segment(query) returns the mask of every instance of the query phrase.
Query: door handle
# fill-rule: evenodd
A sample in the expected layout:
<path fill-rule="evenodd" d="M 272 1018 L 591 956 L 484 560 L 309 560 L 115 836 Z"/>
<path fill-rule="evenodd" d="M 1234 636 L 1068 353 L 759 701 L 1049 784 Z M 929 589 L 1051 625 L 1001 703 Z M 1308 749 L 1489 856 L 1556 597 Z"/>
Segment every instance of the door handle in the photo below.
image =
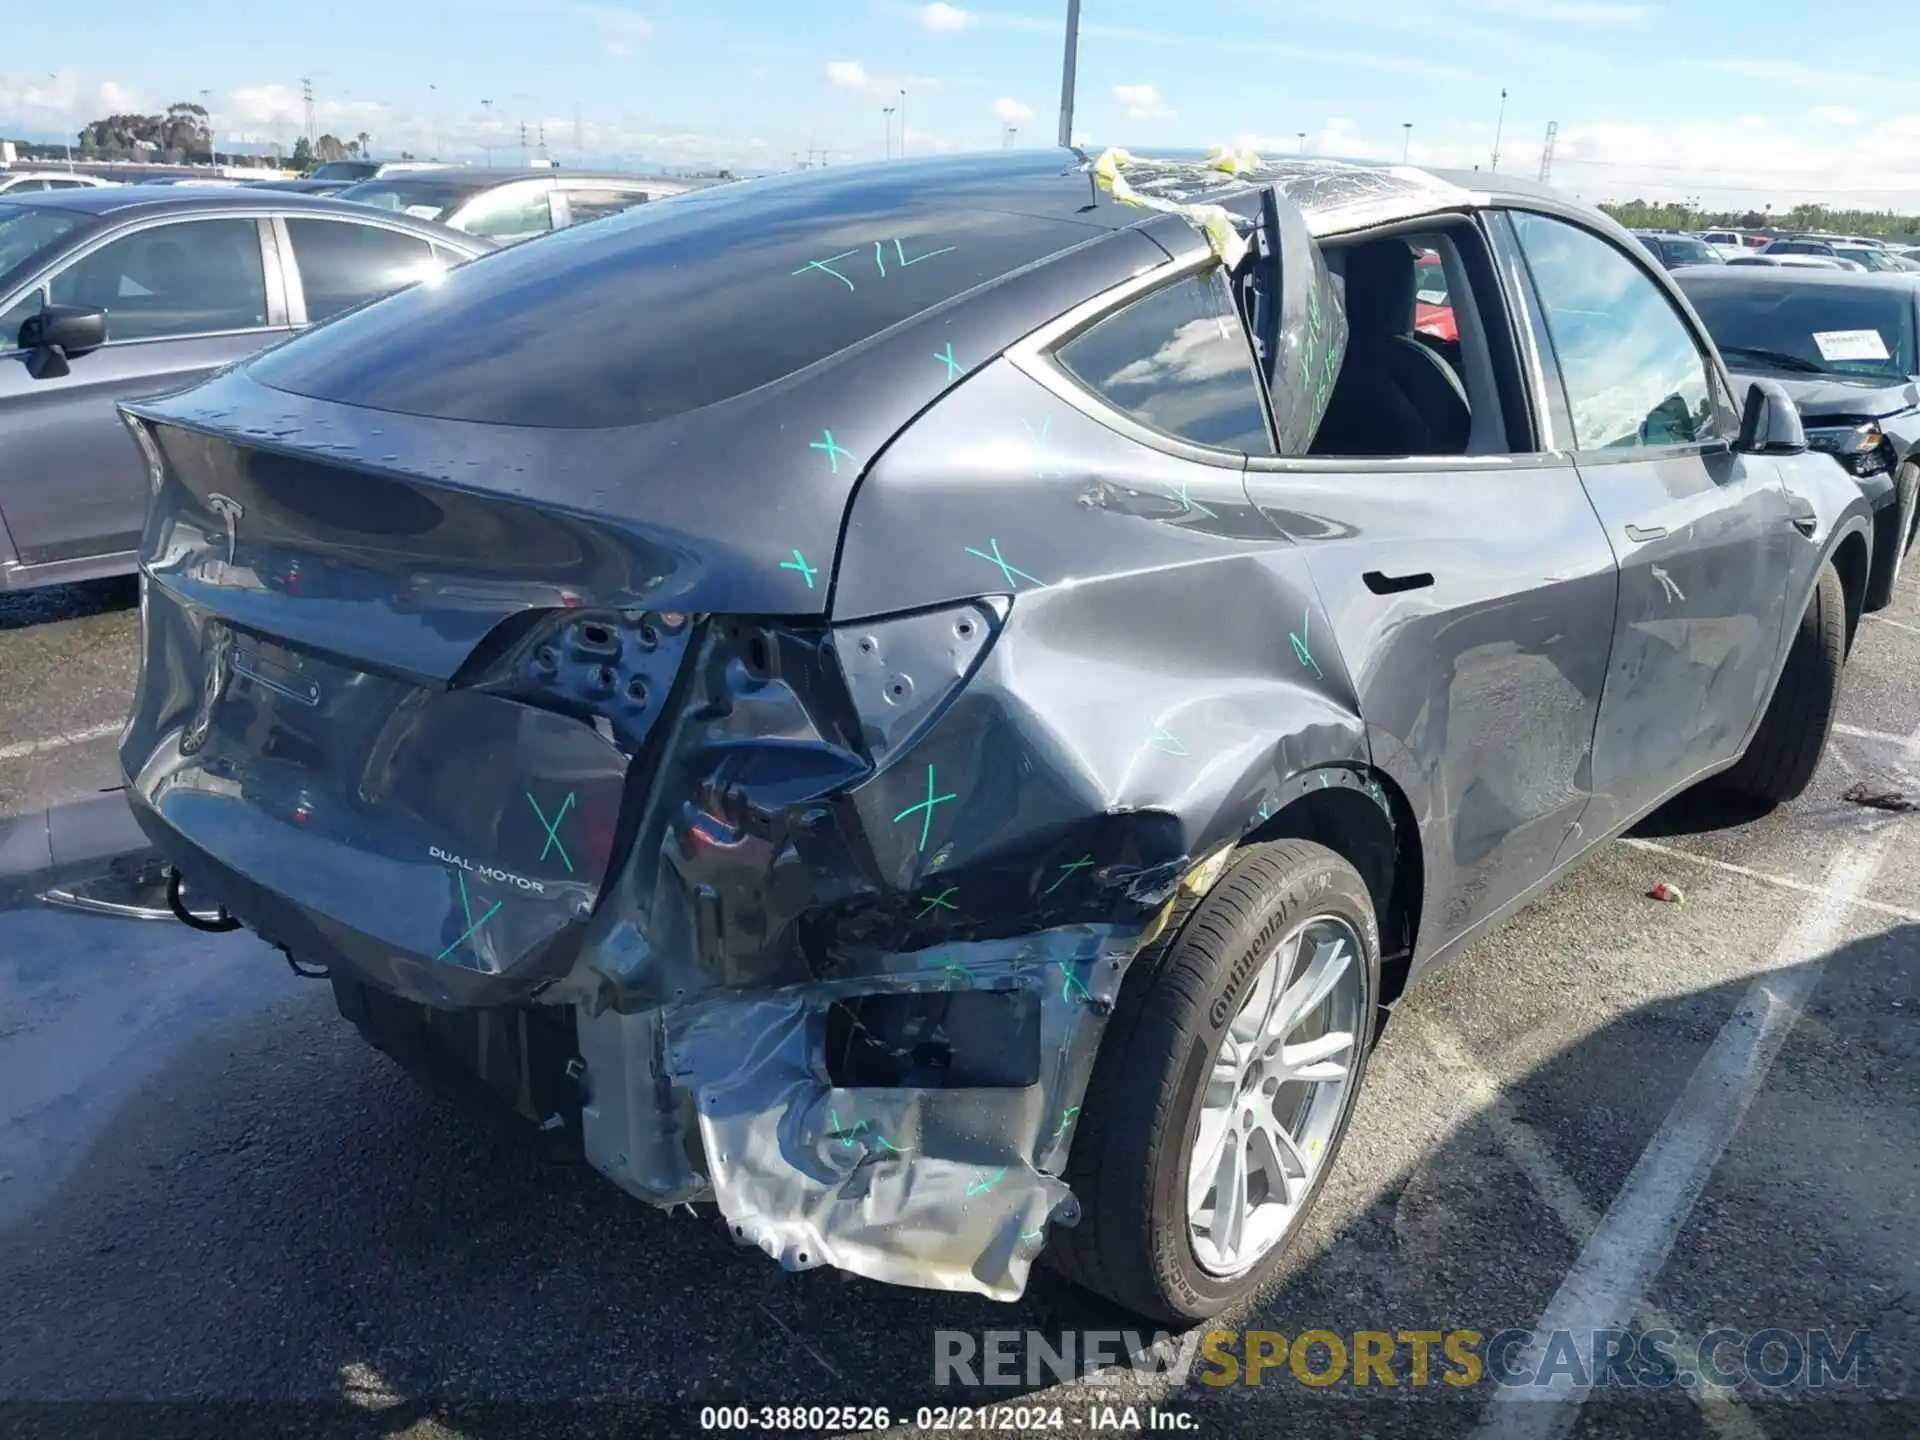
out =
<path fill-rule="evenodd" d="M 1389 595 L 1432 586 L 1435 578 L 1428 572 L 1417 572 L 1404 575 L 1389 575 L 1377 570 L 1363 572 L 1363 580 L 1369 590 L 1378 595 Z"/>
<path fill-rule="evenodd" d="M 1645 543 L 1666 537 L 1669 531 L 1663 526 L 1641 527 L 1630 523 L 1625 525 L 1625 532 L 1628 538 L 1637 543 Z"/>

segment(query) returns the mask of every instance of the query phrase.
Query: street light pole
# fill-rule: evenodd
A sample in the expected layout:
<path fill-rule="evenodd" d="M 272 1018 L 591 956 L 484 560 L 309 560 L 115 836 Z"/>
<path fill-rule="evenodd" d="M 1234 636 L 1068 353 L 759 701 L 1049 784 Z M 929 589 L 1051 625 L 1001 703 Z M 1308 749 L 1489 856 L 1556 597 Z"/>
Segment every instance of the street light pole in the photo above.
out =
<path fill-rule="evenodd" d="M 891 159 L 891 120 L 895 107 L 886 105 L 883 109 L 884 143 L 884 157 Z"/>
<path fill-rule="evenodd" d="M 906 106 L 907 91 L 903 86 L 899 92 L 900 97 L 899 108 L 901 127 L 901 157 L 905 158 L 907 151 L 907 129 Z"/>
<path fill-rule="evenodd" d="M 1504 86 L 1500 93 L 1500 104 L 1490 168 L 1492 172 L 1497 172 L 1500 155 L 1500 148 L 1504 122 L 1504 114 L 1508 93 Z"/>
<path fill-rule="evenodd" d="M 1068 0 L 1065 33 L 1058 141 L 1060 147 L 1071 147 L 1073 142 L 1073 120 L 1075 97 L 1080 8 L 1080 0 Z"/>
<path fill-rule="evenodd" d="M 1307 131 L 1298 132 L 1298 153 L 1304 155 L 1306 149 Z"/>
<path fill-rule="evenodd" d="M 1411 133 L 1413 126 L 1412 122 L 1403 122 L 1403 164 L 1407 162 L 1410 156 L 1410 145 Z"/>
<path fill-rule="evenodd" d="M 210 106 L 210 90 L 204 88 L 200 91 L 203 101 L 203 110 L 206 114 L 206 122 L 209 147 L 209 164 L 217 169 L 217 155 L 214 144 L 214 134 Z"/>

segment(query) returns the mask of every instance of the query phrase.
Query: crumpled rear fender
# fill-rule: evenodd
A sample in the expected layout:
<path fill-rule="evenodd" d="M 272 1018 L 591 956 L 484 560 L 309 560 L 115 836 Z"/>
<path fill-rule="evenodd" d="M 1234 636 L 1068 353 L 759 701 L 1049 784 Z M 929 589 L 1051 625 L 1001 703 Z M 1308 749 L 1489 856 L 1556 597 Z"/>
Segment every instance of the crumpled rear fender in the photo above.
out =
<path fill-rule="evenodd" d="M 1031 549 L 1067 583 L 1023 584 L 964 555 L 963 532 L 939 519 L 956 447 L 911 431 L 867 484 L 836 582 L 844 595 L 881 593 L 854 571 L 877 558 L 894 571 L 909 608 L 814 629 L 798 622 L 713 620 L 695 647 L 656 749 L 634 766 L 654 778 L 573 973 L 547 999 L 576 1004 L 591 1093 L 582 1122 L 589 1159 L 620 1184 L 659 1204 L 712 1194 L 735 1233 L 796 1269 L 828 1263 L 884 1281 L 1015 1297 L 1050 1223 L 1073 1223 L 1079 1208 L 1061 1178 L 1100 1036 L 1131 961 L 1162 927 L 1181 886 L 1203 891 L 1223 873 L 1234 846 L 1309 787 L 1370 788 L 1364 727 L 1299 552 L 1236 505 L 1237 477 L 1173 500 L 1112 462 L 1080 475 L 1064 407 L 1050 426 L 1042 507 L 1067 488 L 1066 525 L 995 523 L 1002 554 Z M 1008 457 L 1037 437 L 1013 409 L 997 434 L 972 435 Z"/>

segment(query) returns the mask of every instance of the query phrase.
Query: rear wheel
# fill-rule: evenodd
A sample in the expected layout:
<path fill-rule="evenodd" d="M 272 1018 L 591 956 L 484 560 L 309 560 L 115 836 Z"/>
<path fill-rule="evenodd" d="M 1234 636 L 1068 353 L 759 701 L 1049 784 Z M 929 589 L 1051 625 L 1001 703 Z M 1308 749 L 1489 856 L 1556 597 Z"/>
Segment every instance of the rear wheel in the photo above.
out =
<path fill-rule="evenodd" d="M 1810 783 L 1824 751 L 1837 709 L 1846 647 L 1845 598 L 1839 575 L 1829 561 L 1823 568 L 1797 632 L 1771 702 L 1750 745 L 1738 763 L 1721 777 L 1721 786 L 1733 792 L 1777 805 L 1798 797 Z"/>
<path fill-rule="evenodd" d="M 1047 1255 L 1067 1277 L 1144 1315 L 1183 1325 L 1213 1315 L 1253 1291 L 1272 1272 L 1316 1197 L 1341 1143 L 1364 1073 L 1379 982 L 1378 931 L 1368 891 L 1359 874 L 1332 850 L 1301 840 L 1250 846 L 1188 918 L 1169 945 L 1141 956 L 1128 976 L 1095 1065 L 1066 1177 L 1085 1210 L 1078 1227 L 1053 1230 Z"/>

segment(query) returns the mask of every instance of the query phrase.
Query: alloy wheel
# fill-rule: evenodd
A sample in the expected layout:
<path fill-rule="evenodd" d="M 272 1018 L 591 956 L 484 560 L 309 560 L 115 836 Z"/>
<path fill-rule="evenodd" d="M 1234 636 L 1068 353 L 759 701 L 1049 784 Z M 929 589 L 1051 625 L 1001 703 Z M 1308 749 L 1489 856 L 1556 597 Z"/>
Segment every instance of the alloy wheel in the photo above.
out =
<path fill-rule="evenodd" d="M 1190 1243 L 1201 1269 L 1223 1279 L 1246 1273 L 1277 1245 L 1295 1223 L 1331 1148 L 1354 1080 L 1364 1003 L 1360 940 L 1347 920 L 1323 913 L 1290 929 L 1263 961 L 1212 1062 L 1189 1160 L 1187 1205 Z"/>

